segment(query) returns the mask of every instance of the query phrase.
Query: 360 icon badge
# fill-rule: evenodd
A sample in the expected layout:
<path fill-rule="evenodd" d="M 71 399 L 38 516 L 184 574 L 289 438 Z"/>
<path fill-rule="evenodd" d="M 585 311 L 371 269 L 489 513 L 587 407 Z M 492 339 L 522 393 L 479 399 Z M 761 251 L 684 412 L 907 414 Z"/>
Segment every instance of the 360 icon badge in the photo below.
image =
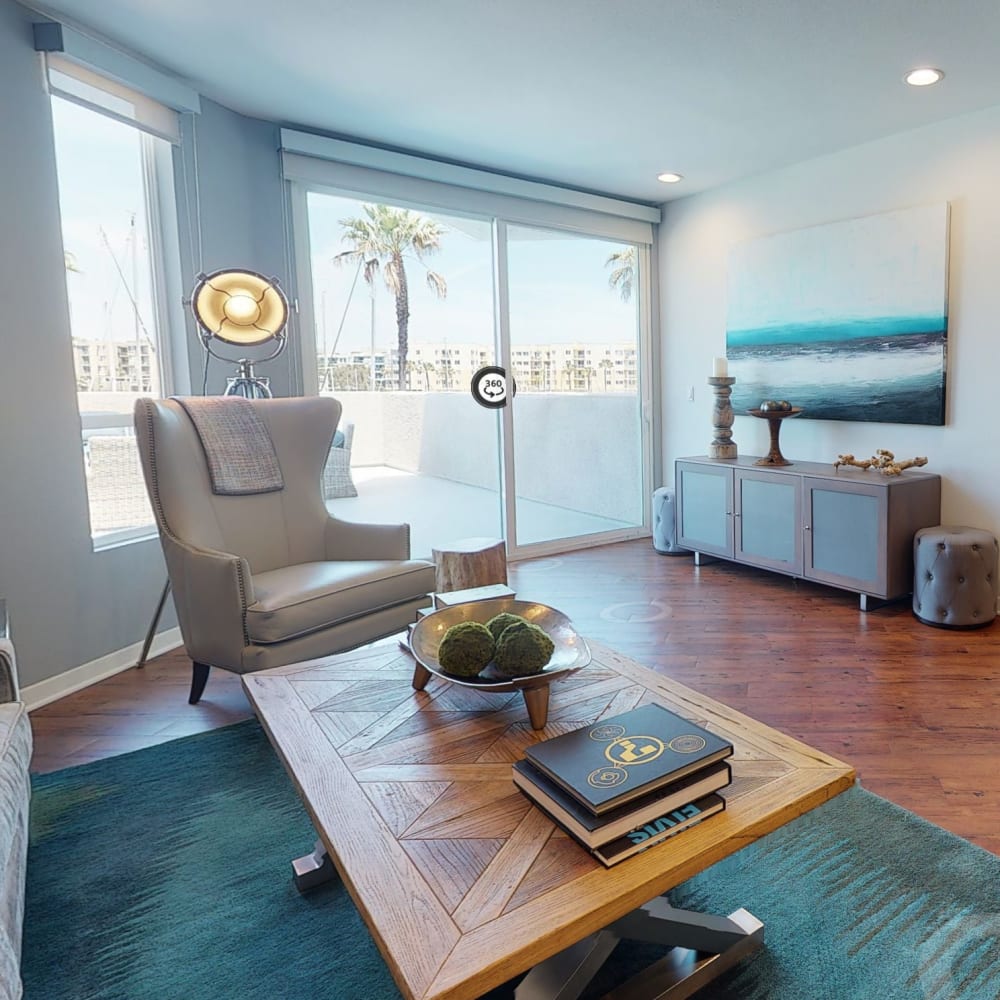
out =
<path fill-rule="evenodd" d="M 504 369 L 498 366 L 487 366 L 478 370 L 473 376 L 471 382 L 471 393 L 476 402 L 487 408 L 496 409 L 501 408 L 507 404 L 508 396 L 513 397 L 516 393 L 516 384 L 513 377 L 508 378 Z"/>

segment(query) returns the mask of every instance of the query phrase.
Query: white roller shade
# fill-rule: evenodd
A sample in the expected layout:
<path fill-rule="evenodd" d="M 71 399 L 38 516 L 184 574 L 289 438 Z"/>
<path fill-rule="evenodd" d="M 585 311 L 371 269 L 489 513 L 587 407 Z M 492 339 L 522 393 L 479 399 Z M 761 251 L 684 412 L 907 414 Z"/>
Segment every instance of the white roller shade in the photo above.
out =
<path fill-rule="evenodd" d="M 287 129 L 281 129 L 283 176 L 313 189 L 327 189 L 364 198 L 383 198 L 396 204 L 504 219 L 509 222 L 551 227 L 649 246 L 653 240 L 653 224 L 660 221 L 660 208 L 480 170 Z"/>
<path fill-rule="evenodd" d="M 171 109 L 120 83 L 108 79 L 77 64 L 62 56 L 51 52 L 46 54 L 46 60 L 49 88 L 51 93 L 135 126 L 140 129 L 175 144 L 180 144 L 180 130 L 178 114 Z"/>

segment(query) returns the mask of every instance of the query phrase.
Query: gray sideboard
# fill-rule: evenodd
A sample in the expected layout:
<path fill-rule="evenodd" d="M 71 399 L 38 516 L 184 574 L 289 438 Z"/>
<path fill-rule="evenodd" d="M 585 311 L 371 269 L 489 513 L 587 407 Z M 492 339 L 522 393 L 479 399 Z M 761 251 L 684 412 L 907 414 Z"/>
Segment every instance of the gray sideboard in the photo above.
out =
<path fill-rule="evenodd" d="M 910 469 L 892 478 L 875 471 L 806 462 L 777 467 L 755 465 L 756 455 L 729 460 L 694 457 L 678 459 L 675 464 L 676 509 L 678 544 L 693 551 L 698 562 L 701 555 L 717 556 L 859 593 L 862 610 L 909 595 L 913 585 L 912 539 L 917 529 L 940 524 L 941 477 Z"/>

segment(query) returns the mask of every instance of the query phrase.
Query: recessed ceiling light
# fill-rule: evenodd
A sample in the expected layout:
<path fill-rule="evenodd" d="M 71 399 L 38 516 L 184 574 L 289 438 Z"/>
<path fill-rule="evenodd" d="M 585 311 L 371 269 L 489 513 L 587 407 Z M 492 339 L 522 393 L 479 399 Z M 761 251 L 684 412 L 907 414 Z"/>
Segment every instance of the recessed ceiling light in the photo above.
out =
<path fill-rule="evenodd" d="M 683 179 L 683 175 L 672 172 L 666 172 L 658 175 L 657 179 L 664 183 L 677 183 Z"/>
<path fill-rule="evenodd" d="M 929 86 L 939 82 L 945 75 L 943 71 L 935 68 L 925 67 L 911 69 L 904 77 L 905 82 L 916 87 L 920 87 Z"/>

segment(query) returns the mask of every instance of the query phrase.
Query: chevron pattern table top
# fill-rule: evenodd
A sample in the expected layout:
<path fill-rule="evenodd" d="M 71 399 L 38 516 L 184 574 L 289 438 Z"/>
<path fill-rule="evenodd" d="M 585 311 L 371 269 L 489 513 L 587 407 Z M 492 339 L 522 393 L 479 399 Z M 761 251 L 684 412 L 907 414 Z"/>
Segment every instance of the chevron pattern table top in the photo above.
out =
<path fill-rule="evenodd" d="M 473 1000 L 852 785 L 853 768 L 591 641 L 592 664 L 552 684 L 547 726 L 541 731 L 532 730 L 521 694 L 481 692 L 433 677 L 419 693 L 411 687 L 415 661 L 396 645 L 384 645 L 244 676 L 246 692 L 306 805 L 318 832 L 407 1000 Z M 732 741 L 733 784 L 725 790 L 726 811 L 608 870 L 523 798 L 511 781 L 511 765 L 528 745 L 653 701 Z M 309 845 L 289 844 L 289 858 Z"/>

